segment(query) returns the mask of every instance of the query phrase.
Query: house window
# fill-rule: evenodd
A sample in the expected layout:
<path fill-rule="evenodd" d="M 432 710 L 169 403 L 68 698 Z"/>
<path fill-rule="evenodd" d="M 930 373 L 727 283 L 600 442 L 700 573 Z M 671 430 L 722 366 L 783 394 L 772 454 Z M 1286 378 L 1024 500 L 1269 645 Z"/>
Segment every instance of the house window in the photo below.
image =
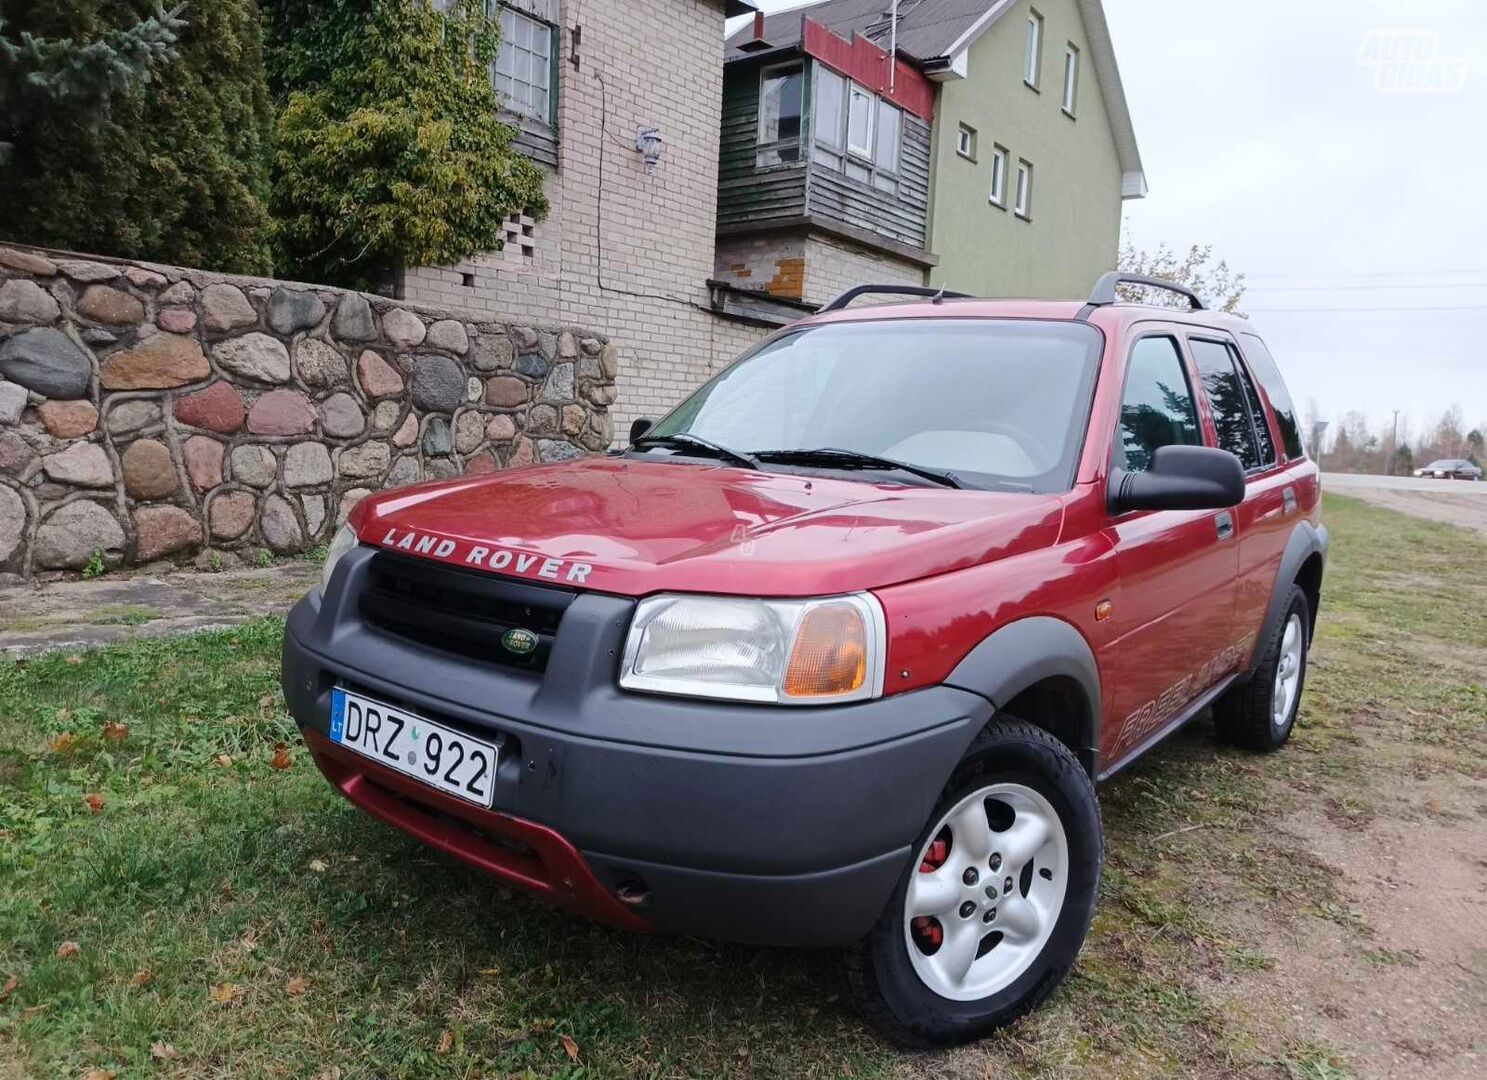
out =
<path fill-rule="evenodd" d="M 1062 108 L 1063 112 L 1072 118 L 1075 116 L 1079 61 L 1079 49 L 1071 43 L 1067 45 L 1064 74 Z"/>
<path fill-rule="evenodd" d="M 1023 159 L 1019 159 L 1017 171 L 1014 212 L 1020 217 L 1030 220 L 1030 211 L 1032 194 L 1033 172 L 1032 164 Z"/>
<path fill-rule="evenodd" d="M 799 162 L 803 111 L 804 71 L 800 65 L 766 68 L 761 76 L 757 166 L 764 167 Z"/>
<path fill-rule="evenodd" d="M 815 147 L 813 158 L 819 164 L 840 171 L 843 165 L 845 113 L 846 79 L 821 65 L 815 65 L 814 104 L 813 123 Z"/>
<path fill-rule="evenodd" d="M 904 122 L 902 110 L 879 98 L 872 92 L 817 63 L 813 94 L 813 159 L 815 163 L 891 195 L 897 195 Z"/>
<path fill-rule="evenodd" d="M 993 152 L 991 160 L 991 184 L 989 198 L 990 202 L 1005 210 L 1006 204 L 1006 187 L 1009 156 L 1006 148 L 994 144 Z"/>
<path fill-rule="evenodd" d="M 958 126 L 957 141 L 957 154 L 962 157 L 974 162 L 976 158 L 976 150 L 977 134 L 976 130 L 963 123 Z"/>
<path fill-rule="evenodd" d="M 849 89 L 847 136 L 847 145 L 850 152 L 871 159 L 873 152 L 873 139 L 875 95 L 853 82 Z"/>
<path fill-rule="evenodd" d="M 554 27 L 519 11 L 504 6 L 500 8 L 501 45 L 492 67 L 492 79 L 506 109 L 545 124 L 553 124 L 552 66 Z"/>
<path fill-rule="evenodd" d="M 1034 89 L 1039 87 L 1041 42 L 1043 26 L 1043 17 L 1035 10 L 1031 10 L 1028 17 L 1027 32 L 1027 53 L 1025 67 L 1025 83 Z"/>
<path fill-rule="evenodd" d="M 872 182 L 877 189 L 889 194 L 896 194 L 898 189 L 897 177 L 901 151 L 902 111 L 884 101 L 878 101 L 875 140 L 875 171 Z"/>

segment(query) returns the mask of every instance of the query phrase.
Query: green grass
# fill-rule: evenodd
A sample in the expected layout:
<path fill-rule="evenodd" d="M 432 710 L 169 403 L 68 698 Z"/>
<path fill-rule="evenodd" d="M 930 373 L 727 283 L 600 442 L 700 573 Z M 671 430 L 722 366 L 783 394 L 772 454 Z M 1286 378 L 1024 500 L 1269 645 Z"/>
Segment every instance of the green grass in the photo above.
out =
<path fill-rule="evenodd" d="M 269 619 L 226 633 L 135 642 L 74 656 L 52 655 L 0 669 L 0 981 L 21 980 L 0 1002 L 0 1076 L 76 1076 L 95 1066 L 125 1077 L 167 1076 L 404 1077 L 810 1077 L 915 1075 L 1344 1077 L 1347 1058 L 1287 1024 L 1293 1018 L 1242 990 L 1274 964 L 1275 939 L 1251 933 L 1234 912 L 1262 911 L 1270 921 L 1324 919 L 1343 927 L 1381 968 L 1413 961 L 1374 941 L 1328 869 L 1271 827 L 1293 792 L 1316 793 L 1343 821 L 1367 823 L 1373 790 L 1419 770 L 1483 776 L 1487 602 L 1477 575 L 1487 544 L 1470 534 L 1329 498 L 1335 548 L 1303 722 L 1287 753 L 1264 759 L 1216 748 L 1206 723 L 1188 729 L 1101 790 L 1110 853 L 1096 925 L 1076 971 L 1042 1011 L 973 1049 L 949 1055 L 901 1056 L 873 1038 L 845 1006 L 832 955 L 631 936 L 579 920 L 510 892 L 364 817 L 329 790 L 299 745 L 276 686 L 280 623 Z M 290 746 L 290 768 L 271 767 L 278 743 Z M 152 1058 L 154 1044 L 169 1043 L 174 1058 Z"/>

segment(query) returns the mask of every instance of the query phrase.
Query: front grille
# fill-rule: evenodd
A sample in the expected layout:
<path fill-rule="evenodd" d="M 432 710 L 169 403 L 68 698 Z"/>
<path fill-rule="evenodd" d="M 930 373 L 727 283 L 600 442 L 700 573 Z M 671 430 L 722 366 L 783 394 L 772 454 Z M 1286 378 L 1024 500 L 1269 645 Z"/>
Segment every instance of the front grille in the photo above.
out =
<path fill-rule="evenodd" d="M 571 589 L 509 581 L 495 576 L 383 551 L 370 559 L 368 586 L 361 598 L 361 612 L 366 621 L 384 632 L 452 654 L 513 669 L 540 672 L 545 669 L 565 611 L 578 595 Z M 537 648 L 523 656 L 502 645 L 503 636 L 512 629 L 525 629 L 537 636 Z"/>

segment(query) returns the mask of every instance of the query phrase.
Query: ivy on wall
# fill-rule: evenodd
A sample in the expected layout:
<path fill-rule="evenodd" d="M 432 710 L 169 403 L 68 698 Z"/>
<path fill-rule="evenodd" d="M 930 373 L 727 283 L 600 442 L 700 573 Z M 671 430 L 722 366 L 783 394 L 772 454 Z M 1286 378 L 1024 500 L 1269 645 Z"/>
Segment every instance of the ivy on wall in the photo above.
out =
<path fill-rule="evenodd" d="M 547 211 L 540 170 L 511 147 L 517 130 L 501 121 L 488 71 L 499 44 L 497 22 L 486 14 L 484 0 L 447 0 L 444 13 L 415 0 L 265 0 L 269 84 L 279 109 L 273 185 L 274 238 L 284 272 L 297 278 L 364 288 L 381 282 L 402 265 L 446 264 L 501 246 L 503 220 L 518 209 L 539 215 Z"/>

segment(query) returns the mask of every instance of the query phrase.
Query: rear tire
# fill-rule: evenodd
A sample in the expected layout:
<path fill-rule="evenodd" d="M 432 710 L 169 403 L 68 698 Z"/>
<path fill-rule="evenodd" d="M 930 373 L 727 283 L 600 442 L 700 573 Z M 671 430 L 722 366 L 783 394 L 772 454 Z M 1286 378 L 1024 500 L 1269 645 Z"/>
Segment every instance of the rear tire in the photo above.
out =
<path fill-rule="evenodd" d="M 1282 619 L 1264 643 L 1261 663 L 1249 681 L 1228 691 L 1215 703 L 1213 712 L 1217 734 L 1222 741 L 1252 751 L 1266 753 L 1276 751 L 1287 742 L 1293 729 L 1304 687 L 1310 640 L 1310 610 L 1306 595 L 1298 586 L 1292 585 Z"/>
<path fill-rule="evenodd" d="M 1026 1014 L 1047 998 L 1072 967 L 1093 917 L 1103 856 L 1102 826 L 1093 784 L 1070 750 L 1047 732 L 1021 721 L 994 721 L 974 740 L 944 789 L 885 910 L 866 938 L 846 950 L 847 981 L 858 1008 L 872 1025 L 895 1044 L 913 1049 L 946 1046 L 973 1040 Z"/>

